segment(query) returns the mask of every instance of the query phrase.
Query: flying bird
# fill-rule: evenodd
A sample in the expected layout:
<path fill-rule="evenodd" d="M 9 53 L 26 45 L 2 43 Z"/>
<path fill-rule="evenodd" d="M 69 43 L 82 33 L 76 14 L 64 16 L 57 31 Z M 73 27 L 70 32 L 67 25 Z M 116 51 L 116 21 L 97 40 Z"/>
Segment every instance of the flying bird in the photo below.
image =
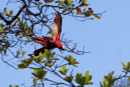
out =
<path fill-rule="evenodd" d="M 58 11 L 56 15 L 56 16 L 53 22 L 53 28 L 51 37 L 48 37 L 42 36 L 42 38 L 38 37 L 35 37 L 31 38 L 35 41 L 36 41 L 37 44 L 41 44 L 43 47 L 39 49 L 35 50 L 33 54 L 36 56 L 38 56 L 40 52 L 44 53 L 44 49 L 46 49 L 50 50 L 56 48 L 58 48 L 62 50 L 65 50 L 65 46 L 60 43 L 60 36 L 61 32 L 62 28 L 61 30 L 62 22 L 62 18 L 60 13 Z M 30 55 L 32 55 L 31 53 Z"/>

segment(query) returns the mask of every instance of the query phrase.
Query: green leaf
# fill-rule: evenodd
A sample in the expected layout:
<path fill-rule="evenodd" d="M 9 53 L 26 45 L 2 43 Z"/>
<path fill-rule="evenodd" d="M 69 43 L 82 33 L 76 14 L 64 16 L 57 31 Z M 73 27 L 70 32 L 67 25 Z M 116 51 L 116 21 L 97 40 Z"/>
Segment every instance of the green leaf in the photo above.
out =
<path fill-rule="evenodd" d="M 89 82 L 92 78 L 92 75 L 89 75 Z"/>
<path fill-rule="evenodd" d="M 130 71 L 129 72 L 130 67 L 130 62 L 127 62 L 126 68 L 129 73 Z"/>
<path fill-rule="evenodd" d="M 32 75 L 38 78 L 38 75 L 34 73 L 32 73 Z"/>
<path fill-rule="evenodd" d="M 123 67 L 125 68 L 125 64 L 122 62 L 121 62 Z"/>
<path fill-rule="evenodd" d="M 110 85 L 110 87 L 113 87 L 114 83 L 113 81 Z"/>
<path fill-rule="evenodd" d="M 20 22 L 20 19 L 22 18 L 18 17 L 16 22 Z"/>
<path fill-rule="evenodd" d="M 27 67 L 31 64 L 32 60 L 33 59 L 29 59 L 29 58 L 25 60 L 23 60 L 23 62 L 25 66 L 26 67 Z"/>
<path fill-rule="evenodd" d="M 72 1 L 71 0 L 67 0 L 68 3 L 71 4 L 72 4 Z"/>
<path fill-rule="evenodd" d="M 87 0 L 83 0 L 84 4 L 87 4 Z"/>
<path fill-rule="evenodd" d="M 67 70 L 65 65 L 63 66 L 62 67 L 62 71 L 64 75 L 66 74 L 68 70 Z"/>
<path fill-rule="evenodd" d="M 100 83 L 100 87 L 104 87 L 101 82 Z"/>
<path fill-rule="evenodd" d="M 100 19 L 100 16 L 99 16 L 95 14 L 92 14 L 96 17 L 94 18 Z"/>
<path fill-rule="evenodd" d="M 7 9 L 6 11 L 7 7 L 5 7 L 4 10 L 5 14 L 7 14 Z"/>
<path fill-rule="evenodd" d="M 89 15 L 90 17 L 90 12 L 87 10 L 88 11 L 84 12 L 84 15 L 88 17 Z"/>
<path fill-rule="evenodd" d="M 39 63 L 43 60 L 44 56 L 40 56 L 36 58 L 33 60 L 37 63 Z"/>
<path fill-rule="evenodd" d="M 66 70 L 66 66 L 64 66 L 66 65 L 62 66 L 62 71 L 64 72 Z"/>
<path fill-rule="evenodd" d="M 51 68 L 56 62 L 55 60 L 51 65 Z"/>
<path fill-rule="evenodd" d="M 56 61 L 52 62 L 50 59 L 46 64 L 46 66 L 51 67 L 56 63 Z"/>
<path fill-rule="evenodd" d="M 66 80 L 69 82 L 71 82 L 73 78 L 73 74 L 72 74 L 69 76 L 65 77 L 65 81 Z"/>
<path fill-rule="evenodd" d="M 42 63 L 46 63 L 46 61 L 44 60 L 42 61 L 40 62 Z"/>
<path fill-rule="evenodd" d="M 18 67 L 19 69 L 23 69 L 27 67 L 23 64 L 19 64 Z"/>
<path fill-rule="evenodd" d="M 38 5 L 41 5 L 42 3 L 43 2 L 38 2 Z"/>
<path fill-rule="evenodd" d="M 113 71 L 110 73 L 106 76 L 105 75 L 105 79 L 103 80 L 107 80 L 109 82 L 113 80 L 113 77 L 114 71 Z M 105 84 L 104 83 L 104 85 L 105 85 Z M 107 86 L 108 86 L 108 85 L 107 84 Z"/>
<path fill-rule="evenodd" d="M 85 4 L 83 1 L 80 5 L 80 7 L 87 7 L 88 5 L 89 4 Z"/>
<path fill-rule="evenodd" d="M 67 70 L 65 65 L 61 67 L 61 71 L 58 71 L 62 74 L 65 75 L 67 73 L 68 69 Z"/>
<path fill-rule="evenodd" d="M 46 58 L 48 59 L 51 55 L 51 51 L 46 49 L 44 49 L 44 53 Z"/>
<path fill-rule="evenodd" d="M 111 74 L 112 77 L 114 73 L 114 72 L 113 70 L 110 74 Z"/>
<path fill-rule="evenodd" d="M 83 75 L 79 73 L 77 73 L 75 81 L 76 82 L 79 84 L 83 84 L 81 85 L 85 84 L 85 77 L 81 76 Z"/>
<path fill-rule="evenodd" d="M 33 61 L 35 59 L 35 55 L 31 55 L 30 59 L 31 58 Z"/>
<path fill-rule="evenodd" d="M 39 57 L 44 57 L 44 56 L 41 51 L 39 54 Z"/>
<path fill-rule="evenodd" d="M 85 82 L 86 84 L 89 80 L 89 71 L 86 71 L 85 76 Z"/>
<path fill-rule="evenodd" d="M 42 69 L 34 69 L 35 74 L 38 76 L 38 79 L 42 79 L 46 74 L 48 72 Z"/>
<path fill-rule="evenodd" d="M 93 14 L 93 11 L 90 12 L 88 9 L 85 13 L 84 11 L 84 15 L 88 17 L 92 14 Z"/>
<path fill-rule="evenodd" d="M 15 36 L 18 36 L 20 33 L 18 30 L 15 34 Z"/>
<path fill-rule="evenodd" d="M 105 77 L 103 80 L 105 87 L 108 87 L 107 80 Z"/>
<path fill-rule="evenodd" d="M 31 33 L 30 27 L 28 27 L 24 26 L 27 27 L 23 30 L 25 30 L 27 35 L 30 35 Z"/>
<path fill-rule="evenodd" d="M 63 6 L 65 3 L 66 2 L 62 1 L 58 4 L 61 5 Z"/>
<path fill-rule="evenodd" d="M 25 21 L 23 24 L 24 29 L 27 25 L 27 23 Z"/>
<path fill-rule="evenodd" d="M 43 71 L 43 69 L 34 69 L 34 71 L 37 75 L 38 73 L 39 72 Z"/>
<path fill-rule="evenodd" d="M 78 67 L 74 64 L 80 64 L 75 60 L 77 59 L 75 59 L 71 56 L 68 57 L 70 58 L 65 57 L 65 61 L 66 60 L 72 65 L 76 67 Z"/>
<path fill-rule="evenodd" d="M 93 83 L 91 82 L 89 82 L 85 85 L 93 85 Z"/>
<path fill-rule="evenodd" d="M 30 58 L 23 60 L 23 63 L 31 63 L 32 61 L 32 59 L 28 59 Z"/>
<path fill-rule="evenodd" d="M 94 20 L 94 18 L 89 18 L 90 20 Z"/>
<path fill-rule="evenodd" d="M 13 13 L 13 10 L 10 10 L 9 13 L 10 17 Z"/>
<path fill-rule="evenodd" d="M 52 54 L 51 52 L 51 57 L 54 57 L 55 53 L 54 51 Z"/>
<path fill-rule="evenodd" d="M 23 23 L 21 22 L 19 22 L 18 25 L 20 28 L 23 28 Z"/>
<path fill-rule="evenodd" d="M 3 25 L 4 24 L 0 23 L 0 26 L 3 27 Z"/>
<path fill-rule="evenodd" d="M 23 57 L 25 55 L 25 51 L 23 51 L 22 54 Z"/>
<path fill-rule="evenodd" d="M 60 73 L 64 75 L 62 71 L 59 70 Z"/>
<path fill-rule="evenodd" d="M 36 84 L 38 80 L 37 78 L 33 78 L 33 83 Z M 35 73 L 34 72 L 34 74 L 35 74 Z"/>
<path fill-rule="evenodd" d="M 0 33 L 2 31 L 2 27 L 0 25 Z"/>
<path fill-rule="evenodd" d="M 47 34 L 51 34 L 52 32 L 52 31 L 49 27 L 49 30 Z"/>
<path fill-rule="evenodd" d="M 30 38 L 28 36 L 27 38 L 28 42 L 30 42 Z"/>
<path fill-rule="evenodd" d="M 21 54 L 20 53 L 19 49 L 18 51 L 17 49 L 17 55 Z"/>
<path fill-rule="evenodd" d="M 4 24 L 0 23 L 0 33 L 2 31 L 3 25 Z"/>
<path fill-rule="evenodd" d="M 12 85 L 9 85 L 9 87 L 12 87 Z"/>
<path fill-rule="evenodd" d="M 65 3 L 68 7 L 69 6 L 74 2 L 70 0 L 66 0 L 68 1 L 65 1 Z"/>
<path fill-rule="evenodd" d="M 18 85 L 14 86 L 17 87 L 18 87 Z"/>
<path fill-rule="evenodd" d="M 129 82 L 130 81 L 130 77 L 128 77 Z"/>
<path fill-rule="evenodd" d="M 76 87 L 85 87 L 82 85 L 78 86 Z"/>
<path fill-rule="evenodd" d="M 68 9 L 63 9 L 62 13 L 66 12 Z"/>

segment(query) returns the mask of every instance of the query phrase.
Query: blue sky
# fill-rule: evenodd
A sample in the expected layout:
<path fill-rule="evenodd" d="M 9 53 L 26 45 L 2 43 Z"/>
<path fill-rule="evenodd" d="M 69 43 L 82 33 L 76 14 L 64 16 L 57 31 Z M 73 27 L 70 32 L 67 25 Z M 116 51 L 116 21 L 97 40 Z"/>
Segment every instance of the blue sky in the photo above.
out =
<path fill-rule="evenodd" d="M 97 19 L 93 20 L 88 20 L 83 22 L 77 21 L 73 18 L 69 16 L 64 16 L 63 19 L 62 33 L 66 33 L 65 34 L 64 38 L 67 38 L 76 42 L 79 50 L 82 50 L 83 46 L 85 46 L 85 50 L 92 52 L 87 54 L 80 56 L 72 54 L 75 59 L 80 63 L 78 68 L 69 67 L 73 69 L 75 69 L 74 70 L 73 74 L 80 73 L 84 74 L 87 70 L 93 76 L 92 81 L 95 84 L 89 87 L 99 87 L 99 81 L 103 81 L 104 76 L 108 74 L 109 70 L 110 72 L 114 70 L 115 72 L 114 76 L 119 76 L 117 75 L 123 74 L 122 71 L 122 67 L 121 62 L 127 63 L 130 59 L 130 16 L 129 18 L 130 10 L 129 12 L 130 4 L 129 6 L 130 1 L 128 0 L 123 1 L 121 0 L 93 0 L 88 0 L 89 6 L 93 9 L 95 13 L 101 13 L 105 11 L 106 11 L 102 16 L 100 20 Z M 21 84 L 25 82 L 25 85 L 28 87 L 32 84 L 32 81 L 30 72 L 34 72 L 33 71 L 28 69 L 22 70 L 15 70 L 4 63 L 0 59 L 0 67 L 1 71 L 0 75 L 1 79 L 0 84 L 3 87 L 8 87 L 9 84 L 17 84 L 17 85 Z M 8 0 L 3 0 L 5 1 L 0 1 L 0 8 L 4 8 L 5 7 Z M 65 55 L 69 55 L 68 54 L 67 52 L 58 52 L 60 51 L 56 49 L 52 51 L 54 51 L 65 56 Z M 34 49 L 34 46 L 28 49 L 26 45 L 27 51 L 28 53 L 32 53 Z M 9 7 L 12 5 L 8 5 L 10 10 L 16 8 L 16 6 L 12 7 Z M 52 74 L 49 74 L 48 77 L 56 77 Z M 37 45 L 38 49 L 41 45 Z M 14 63 L 14 65 L 16 65 L 14 61 L 10 63 Z M 48 81 L 47 83 L 46 81 L 46 85 L 49 85 Z M 54 86 L 48 86 L 51 87 L 56 87 Z"/>

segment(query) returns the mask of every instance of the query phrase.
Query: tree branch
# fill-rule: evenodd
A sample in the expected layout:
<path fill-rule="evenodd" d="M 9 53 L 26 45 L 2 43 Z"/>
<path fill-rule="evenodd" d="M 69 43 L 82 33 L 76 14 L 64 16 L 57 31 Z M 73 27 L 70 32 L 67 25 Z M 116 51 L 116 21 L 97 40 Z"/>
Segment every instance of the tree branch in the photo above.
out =
<path fill-rule="evenodd" d="M 16 15 L 16 16 L 13 17 L 11 21 L 6 22 L 7 24 L 8 25 L 9 25 L 16 20 L 22 11 L 26 6 L 27 5 L 23 5 L 23 6 L 18 12 Z"/>
<path fill-rule="evenodd" d="M 3 21 L 7 23 L 8 22 L 4 16 L 3 17 L 2 13 L 0 13 L 0 17 Z"/>

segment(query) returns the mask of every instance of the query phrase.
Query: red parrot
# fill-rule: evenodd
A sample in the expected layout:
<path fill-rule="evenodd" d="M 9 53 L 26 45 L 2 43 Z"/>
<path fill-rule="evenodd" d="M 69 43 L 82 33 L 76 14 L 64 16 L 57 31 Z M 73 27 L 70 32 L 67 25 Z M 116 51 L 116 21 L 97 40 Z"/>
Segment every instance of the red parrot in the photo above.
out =
<path fill-rule="evenodd" d="M 42 38 L 38 37 L 33 37 L 32 39 L 36 41 L 36 43 L 41 44 L 43 47 L 39 49 L 34 51 L 34 55 L 37 56 L 38 56 L 40 52 L 44 53 L 44 49 L 46 49 L 50 50 L 57 47 L 58 48 L 64 50 L 65 50 L 65 48 L 60 42 L 60 36 L 61 32 L 62 28 L 61 30 L 62 22 L 62 18 L 60 13 L 58 11 L 56 15 L 56 16 L 53 22 L 53 28 L 51 37 L 48 37 L 42 36 Z"/>

